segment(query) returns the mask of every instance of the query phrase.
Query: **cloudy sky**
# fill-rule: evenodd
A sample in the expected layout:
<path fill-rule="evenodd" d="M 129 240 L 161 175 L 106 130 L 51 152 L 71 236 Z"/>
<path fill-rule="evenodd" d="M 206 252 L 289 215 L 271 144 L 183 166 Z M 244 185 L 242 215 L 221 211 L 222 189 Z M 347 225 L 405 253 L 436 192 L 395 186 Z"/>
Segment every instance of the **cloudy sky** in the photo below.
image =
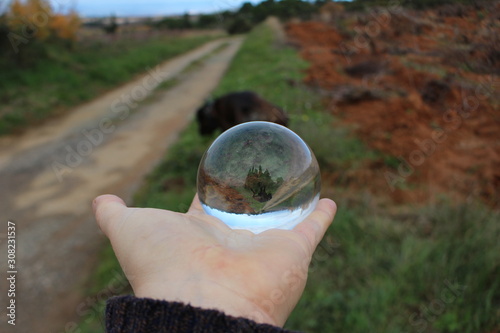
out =
<path fill-rule="evenodd" d="M 112 14 L 119 16 L 149 16 L 191 13 L 205 13 L 218 11 L 222 10 L 239 8 L 245 0 L 209 0 L 205 1 L 197 0 L 105 0 L 50 0 L 54 9 L 58 9 L 63 10 L 69 8 L 76 8 L 77 12 L 82 16 L 108 16 Z M 262 1 L 247 0 L 255 4 Z"/>

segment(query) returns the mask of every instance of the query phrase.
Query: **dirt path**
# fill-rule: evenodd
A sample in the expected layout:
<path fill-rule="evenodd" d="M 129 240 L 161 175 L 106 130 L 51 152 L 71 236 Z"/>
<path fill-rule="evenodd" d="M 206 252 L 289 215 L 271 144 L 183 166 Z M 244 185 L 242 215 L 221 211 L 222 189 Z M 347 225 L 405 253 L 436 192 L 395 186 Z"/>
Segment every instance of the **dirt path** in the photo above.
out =
<path fill-rule="evenodd" d="M 128 200 L 143 178 L 161 158 L 168 147 L 193 116 L 196 109 L 215 87 L 241 44 L 242 39 L 229 39 L 228 46 L 208 58 L 200 68 L 181 78 L 178 84 L 153 100 L 138 105 L 160 82 L 174 78 L 192 62 L 212 52 L 228 40 L 217 40 L 148 71 L 144 76 L 94 101 L 76 109 L 65 117 L 48 123 L 21 136 L 0 138 L 0 209 L 1 225 L 0 236 L 2 257 L 6 252 L 5 238 L 7 220 L 17 223 L 17 277 L 16 298 L 17 314 L 15 327 L 6 326 L 6 279 L 2 278 L 0 284 L 1 332 L 72 332 L 71 322 L 80 320 L 90 312 L 81 294 L 82 285 L 96 260 L 97 251 L 105 240 L 96 227 L 90 208 L 92 199 L 97 195 L 105 193 L 117 194 Z M 0 261 L 3 271 L 5 266 L 3 257 Z"/>

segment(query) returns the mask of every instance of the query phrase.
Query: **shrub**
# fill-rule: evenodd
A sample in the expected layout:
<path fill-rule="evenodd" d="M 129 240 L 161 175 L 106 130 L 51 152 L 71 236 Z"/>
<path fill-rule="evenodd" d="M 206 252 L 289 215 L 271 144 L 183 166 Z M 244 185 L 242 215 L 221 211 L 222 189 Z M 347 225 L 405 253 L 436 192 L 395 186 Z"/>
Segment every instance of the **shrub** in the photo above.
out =
<path fill-rule="evenodd" d="M 18 65 L 24 66 L 32 64 L 34 60 L 44 58 L 47 54 L 47 49 L 52 45 L 61 45 L 67 47 L 72 47 L 77 37 L 77 33 L 81 22 L 76 12 L 71 11 L 66 15 L 54 13 L 48 1 L 46 0 L 29 0 L 25 2 L 18 0 L 14 0 L 11 4 L 8 11 L 0 22 L 0 28 L 3 36 L 6 36 L 6 40 L 2 40 L 2 44 L 7 44 L 7 47 L 1 49 L 3 57 L 12 60 Z"/>

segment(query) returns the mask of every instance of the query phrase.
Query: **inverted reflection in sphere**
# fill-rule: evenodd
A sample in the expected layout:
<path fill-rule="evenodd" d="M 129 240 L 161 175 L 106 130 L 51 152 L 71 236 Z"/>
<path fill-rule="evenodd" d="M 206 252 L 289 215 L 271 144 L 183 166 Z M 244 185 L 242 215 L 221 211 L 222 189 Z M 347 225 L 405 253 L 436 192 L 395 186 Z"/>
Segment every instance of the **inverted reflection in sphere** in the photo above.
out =
<path fill-rule="evenodd" d="M 197 184 L 199 198 L 206 213 L 220 219 L 233 229 L 245 229 L 257 233 L 273 228 L 284 229 L 291 229 L 313 211 L 319 199 L 320 185 L 319 166 L 313 153 L 304 141 L 295 133 L 283 126 L 268 122 L 257 121 L 244 123 L 227 130 L 218 137 L 204 154 L 199 166 Z"/>

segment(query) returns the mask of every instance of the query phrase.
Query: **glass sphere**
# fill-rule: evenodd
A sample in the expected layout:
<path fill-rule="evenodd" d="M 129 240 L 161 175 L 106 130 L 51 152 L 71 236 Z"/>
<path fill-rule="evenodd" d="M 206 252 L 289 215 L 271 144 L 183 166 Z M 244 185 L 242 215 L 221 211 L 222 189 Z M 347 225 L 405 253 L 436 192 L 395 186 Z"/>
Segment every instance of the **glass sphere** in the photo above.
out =
<path fill-rule="evenodd" d="M 216 139 L 203 156 L 198 169 L 197 190 L 203 209 L 207 214 L 217 217 L 233 229 L 244 229 L 257 233 L 274 228 L 290 230 L 299 223 L 313 211 L 319 199 L 320 185 L 320 175 L 318 163 L 312 151 L 297 134 L 283 126 L 268 122 L 254 121 L 238 125 L 224 132 Z"/>

